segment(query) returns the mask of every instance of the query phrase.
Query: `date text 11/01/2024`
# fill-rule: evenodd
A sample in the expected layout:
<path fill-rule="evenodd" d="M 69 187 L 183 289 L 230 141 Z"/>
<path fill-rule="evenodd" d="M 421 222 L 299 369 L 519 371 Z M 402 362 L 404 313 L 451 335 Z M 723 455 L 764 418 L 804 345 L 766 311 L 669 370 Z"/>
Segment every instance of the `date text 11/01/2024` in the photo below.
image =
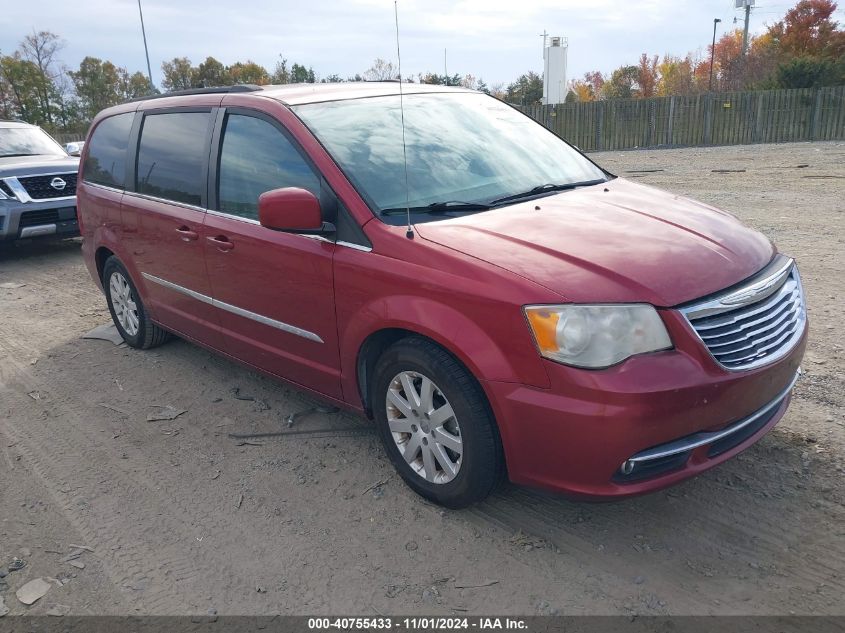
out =
<path fill-rule="evenodd" d="M 527 630 L 527 624 L 525 620 L 520 618 L 480 617 L 469 618 L 441 617 L 410 617 L 402 618 L 380 617 L 365 618 L 355 617 L 348 618 L 341 617 L 337 618 L 308 618 L 308 630 L 387 630 L 398 629 L 421 630 L 466 630 L 470 629 L 487 630 Z"/>

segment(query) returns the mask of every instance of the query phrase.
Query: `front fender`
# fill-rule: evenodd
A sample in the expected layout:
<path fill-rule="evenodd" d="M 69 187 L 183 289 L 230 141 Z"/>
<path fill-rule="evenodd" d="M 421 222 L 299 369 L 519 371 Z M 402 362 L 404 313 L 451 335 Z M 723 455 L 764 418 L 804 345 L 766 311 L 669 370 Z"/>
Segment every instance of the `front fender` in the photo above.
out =
<path fill-rule="evenodd" d="M 458 358 L 479 381 L 515 382 L 548 389 L 549 380 L 534 346 L 520 310 L 511 306 L 484 306 L 485 310 L 499 313 L 477 320 L 437 299 L 411 295 L 393 295 L 369 301 L 345 319 L 340 336 L 342 383 L 345 400 L 354 406 L 362 406 L 358 385 L 358 355 L 367 338 L 378 332 L 389 329 L 398 329 L 422 335 L 434 341 Z"/>

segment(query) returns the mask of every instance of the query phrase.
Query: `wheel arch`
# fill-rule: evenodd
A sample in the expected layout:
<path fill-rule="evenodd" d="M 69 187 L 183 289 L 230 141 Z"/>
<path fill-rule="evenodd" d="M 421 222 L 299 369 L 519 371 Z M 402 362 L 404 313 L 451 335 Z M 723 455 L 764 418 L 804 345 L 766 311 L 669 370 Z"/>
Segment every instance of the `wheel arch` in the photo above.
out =
<path fill-rule="evenodd" d="M 373 418 L 372 405 L 370 399 L 369 380 L 380 357 L 390 346 L 404 338 L 415 336 L 428 339 L 435 343 L 440 344 L 412 330 L 398 327 L 384 328 L 371 333 L 362 343 L 359 348 L 356 360 L 356 382 L 359 396 L 365 412 L 369 418 Z"/>
<path fill-rule="evenodd" d="M 496 443 L 502 459 L 503 476 L 507 478 L 507 452 L 504 441 L 502 424 L 498 419 L 489 394 L 483 382 L 461 357 L 440 341 L 414 330 L 400 327 L 392 327 L 378 330 L 369 335 L 362 344 L 357 358 L 357 382 L 365 413 L 371 420 L 375 419 L 370 397 L 369 380 L 373 373 L 380 357 L 395 343 L 410 338 L 422 340 L 437 347 L 450 356 L 468 375 L 475 384 L 492 423 Z"/>
<path fill-rule="evenodd" d="M 548 376 L 528 340 L 522 346 L 518 336 L 502 337 L 500 333 L 510 331 L 517 323 L 522 327 L 521 314 L 518 319 L 504 317 L 498 325 L 498 332 L 488 332 L 476 319 L 440 301 L 429 298 L 409 296 L 391 296 L 359 306 L 342 327 L 340 335 L 342 378 L 347 401 L 354 404 L 358 401 L 369 416 L 368 383 L 374 364 L 382 352 L 399 339 L 408 336 L 416 336 L 432 341 L 451 355 L 477 380 L 490 401 L 489 395 L 484 387 L 485 381 L 512 382 L 548 388 Z"/>
<path fill-rule="evenodd" d="M 102 282 L 105 263 L 109 257 L 113 256 L 114 252 L 107 247 L 103 246 L 99 246 L 95 252 L 95 263 L 98 277 Z"/>
<path fill-rule="evenodd" d="M 371 418 L 373 416 L 369 385 L 375 367 L 379 359 L 387 349 L 400 340 L 411 337 L 425 340 L 439 347 L 455 359 L 468 373 L 479 386 L 492 411 L 489 396 L 485 390 L 478 366 L 465 360 L 465 356 L 440 338 L 431 335 L 419 329 L 407 326 L 399 327 L 384 327 L 369 334 L 360 345 L 356 359 L 356 382 L 358 393 L 366 415 Z"/>

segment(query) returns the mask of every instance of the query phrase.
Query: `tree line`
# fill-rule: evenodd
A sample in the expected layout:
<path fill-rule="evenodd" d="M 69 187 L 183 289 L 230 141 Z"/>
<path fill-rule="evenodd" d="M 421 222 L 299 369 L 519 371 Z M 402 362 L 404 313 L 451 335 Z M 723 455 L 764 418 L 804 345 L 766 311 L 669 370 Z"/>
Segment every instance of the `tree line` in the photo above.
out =
<path fill-rule="evenodd" d="M 703 58 L 700 53 L 690 53 L 683 57 L 668 54 L 661 57 L 643 53 L 637 64 L 623 65 L 608 74 L 595 70 L 570 83 L 567 101 L 578 101 L 694 94 L 710 90 L 710 51 L 713 55 L 713 89 L 718 91 L 752 89 L 812 87 L 845 84 L 845 33 L 832 17 L 838 5 L 832 0 L 801 0 L 762 35 L 750 38 L 747 53 L 742 52 L 742 31 L 735 30 L 722 36 Z M 74 70 L 61 63 L 60 54 L 66 43 L 52 31 L 34 31 L 24 37 L 16 50 L 6 55 L 0 50 L 0 118 L 25 120 L 56 132 L 84 132 L 97 111 L 127 100 L 160 92 L 141 71 L 132 72 L 109 61 L 87 55 Z M 195 66 L 188 57 L 178 57 L 161 64 L 163 91 L 252 83 L 257 85 L 399 79 L 398 67 L 392 62 L 377 58 L 365 72 L 344 78 L 335 73 L 320 78 L 312 67 L 297 62 L 291 63 L 280 54 L 272 71 L 249 59 L 226 65 L 210 56 Z M 430 72 L 404 77 L 403 81 L 461 86 L 486 92 L 511 103 L 525 105 L 538 103 L 542 100 L 543 76 L 530 70 L 511 83 L 490 85 L 472 74 L 442 75 Z"/>
<path fill-rule="evenodd" d="M 51 31 L 35 31 L 25 36 L 15 51 L 6 55 L 0 53 L 0 119 L 18 119 L 42 126 L 53 132 L 84 132 L 92 119 L 100 110 L 127 100 L 176 90 L 244 84 L 334 83 L 348 81 L 364 81 L 397 80 L 399 75 L 396 64 L 379 58 L 365 72 L 344 78 L 337 74 L 319 77 L 312 68 L 296 62 L 291 63 L 280 54 L 272 71 L 249 59 L 226 65 L 210 55 L 195 66 L 188 57 L 178 57 L 162 63 L 161 91 L 140 71 L 131 72 L 109 61 L 90 56 L 84 58 L 75 70 L 61 63 L 59 57 L 65 43 L 59 35 Z M 484 81 L 472 75 L 422 73 L 412 77 L 405 77 L 402 81 L 462 86 L 491 93 Z M 499 96 L 505 96 L 503 89 L 498 86 Z"/>
<path fill-rule="evenodd" d="M 661 57 L 643 53 L 636 64 L 623 65 L 608 74 L 593 70 L 571 84 L 570 101 L 589 101 L 620 98 L 641 98 L 702 93 L 711 90 L 710 61 L 713 52 L 713 69 L 712 90 L 719 91 L 787 88 L 809 88 L 845 84 L 845 33 L 832 17 L 838 6 L 833 0 L 800 0 L 782 19 L 768 27 L 764 33 L 749 38 L 747 51 L 743 54 L 743 31 L 736 29 L 722 35 L 713 46 L 707 46 L 706 55 L 690 53 L 683 57 L 668 54 Z"/>

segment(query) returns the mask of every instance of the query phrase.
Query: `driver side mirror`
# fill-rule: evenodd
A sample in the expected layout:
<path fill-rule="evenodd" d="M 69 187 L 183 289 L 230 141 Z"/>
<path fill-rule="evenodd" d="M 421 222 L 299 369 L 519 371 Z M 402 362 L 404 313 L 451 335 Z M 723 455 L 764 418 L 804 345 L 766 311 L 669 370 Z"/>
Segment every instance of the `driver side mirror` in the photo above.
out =
<path fill-rule="evenodd" d="M 70 156 L 77 157 L 81 156 L 82 148 L 85 142 L 72 142 L 65 145 L 65 150 Z"/>
<path fill-rule="evenodd" d="M 301 188 L 290 187 L 272 190 L 260 194 L 258 202 L 258 215 L 260 224 L 265 227 L 276 231 L 314 235 L 318 235 L 335 232 L 335 226 L 328 222 L 323 222 L 319 200 L 314 194 Z"/>

